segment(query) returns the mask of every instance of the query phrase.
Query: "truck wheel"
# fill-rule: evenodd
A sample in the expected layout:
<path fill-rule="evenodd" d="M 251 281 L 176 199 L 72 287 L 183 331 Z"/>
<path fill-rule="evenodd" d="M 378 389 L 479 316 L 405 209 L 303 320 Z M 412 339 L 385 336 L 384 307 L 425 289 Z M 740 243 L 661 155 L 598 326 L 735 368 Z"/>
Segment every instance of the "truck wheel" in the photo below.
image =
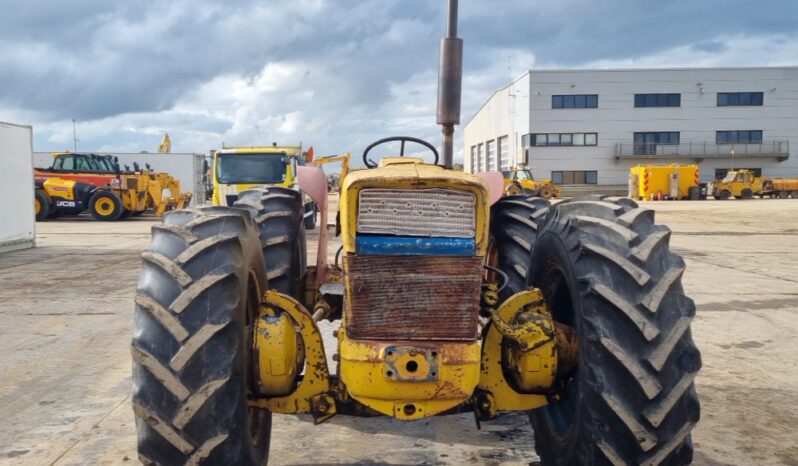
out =
<path fill-rule="evenodd" d="M 114 192 L 102 189 L 95 192 L 91 197 L 89 201 L 89 205 L 92 216 L 97 220 L 104 221 L 116 221 L 121 217 L 123 210 L 122 201 Z"/>
<path fill-rule="evenodd" d="M 719 197 L 716 197 L 716 199 L 725 200 L 727 200 L 731 198 L 731 192 L 727 190 L 724 190 L 720 192 Z"/>
<path fill-rule="evenodd" d="M 243 191 L 235 205 L 249 210 L 256 221 L 259 232 L 262 249 L 266 264 L 269 288 L 296 298 L 300 297 L 306 269 L 306 249 L 305 226 L 303 220 L 304 208 L 300 193 L 294 190 L 278 187 L 254 188 Z"/>
<path fill-rule="evenodd" d="M 547 406 L 530 414 L 535 434 L 535 445 L 544 465 L 623 464 L 684 465 L 692 460 L 691 430 L 699 420 L 699 404 L 693 381 L 701 365 L 700 355 L 692 340 L 689 327 L 695 312 L 694 302 L 685 296 L 681 284 L 684 261 L 669 251 L 670 230 L 654 224 L 654 213 L 629 200 L 606 198 L 600 200 L 573 200 L 554 205 L 539 215 L 546 220 L 539 227 L 531 256 L 527 256 L 525 285 L 541 288 L 557 321 L 576 328 L 579 342 L 579 362 L 576 372 L 567 379 L 559 381 L 560 390 Z M 511 262 L 499 265 L 508 274 Z"/>
<path fill-rule="evenodd" d="M 753 198 L 753 192 L 749 189 L 743 189 L 741 192 L 740 200 L 741 199 L 749 199 Z"/>
<path fill-rule="evenodd" d="M 798 199 L 798 190 L 794 190 L 796 191 L 792 191 L 791 196 L 794 199 Z"/>
<path fill-rule="evenodd" d="M 537 237 L 537 229 L 542 216 L 550 205 L 549 201 L 541 198 L 524 196 L 505 196 L 494 204 L 491 210 L 492 218 L 490 224 L 491 232 L 498 257 L 498 263 L 501 269 L 506 272 L 511 284 L 502 291 L 501 299 L 505 299 L 516 292 L 525 288 L 528 260 Z"/>
<path fill-rule="evenodd" d="M 50 212 L 50 204 L 48 200 L 46 195 L 42 192 L 37 190 L 35 193 L 34 202 L 34 207 L 35 217 L 36 221 L 42 221 L 47 218 Z"/>
<path fill-rule="evenodd" d="M 506 187 L 505 191 L 505 195 L 510 196 L 514 196 L 521 195 L 525 192 L 524 191 L 523 187 L 517 182 L 513 182 Z"/>
<path fill-rule="evenodd" d="M 226 207 L 205 207 L 169 212 L 164 217 L 164 224 L 153 226 L 150 250 L 142 254 L 143 261 L 135 302 L 132 345 L 133 367 L 133 407 L 138 433 L 139 458 L 143 464 L 167 466 L 232 464 L 241 465 L 264 465 L 268 455 L 271 427 L 271 413 L 266 410 L 254 410 L 247 405 L 247 398 L 252 383 L 250 370 L 251 326 L 258 313 L 260 297 L 266 286 L 265 271 L 256 227 L 247 211 Z"/>
<path fill-rule="evenodd" d="M 539 192 L 539 196 L 545 199 L 549 199 L 553 196 L 553 191 L 550 186 L 546 185 L 545 185 L 540 188 Z"/>
<path fill-rule="evenodd" d="M 790 192 L 786 191 L 779 191 L 772 197 L 777 197 L 780 199 L 785 199 L 789 197 L 790 197 Z"/>
<path fill-rule="evenodd" d="M 306 210 L 305 213 L 312 212 L 312 214 L 304 218 L 304 222 L 305 230 L 311 230 L 315 229 L 317 223 L 318 213 L 315 203 L 310 203 L 310 210 Z M 304 208 L 307 209 L 307 207 Z"/>

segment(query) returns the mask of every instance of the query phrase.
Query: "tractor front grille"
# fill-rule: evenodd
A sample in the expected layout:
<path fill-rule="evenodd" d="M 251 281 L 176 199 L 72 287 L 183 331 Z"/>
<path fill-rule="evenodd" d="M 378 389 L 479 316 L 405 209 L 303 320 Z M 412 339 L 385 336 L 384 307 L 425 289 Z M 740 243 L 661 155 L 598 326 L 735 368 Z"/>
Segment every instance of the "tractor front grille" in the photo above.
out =
<path fill-rule="evenodd" d="M 357 233 L 405 236 L 470 238 L 475 237 L 475 220 L 476 196 L 471 192 L 437 188 L 433 189 L 363 189 L 359 195 L 357 226 Z"/>
<path fill-rule="evenodd" d="M 387 255 L 350 255 L 344 257 L 345 287 L 345 318 L 347 335 L 354 339 L 397 340 L 449 340 L 472 341 L 478 337 L 478 316 L 482 267 L 482 258 L 474 256 L 409 256 Z"/>

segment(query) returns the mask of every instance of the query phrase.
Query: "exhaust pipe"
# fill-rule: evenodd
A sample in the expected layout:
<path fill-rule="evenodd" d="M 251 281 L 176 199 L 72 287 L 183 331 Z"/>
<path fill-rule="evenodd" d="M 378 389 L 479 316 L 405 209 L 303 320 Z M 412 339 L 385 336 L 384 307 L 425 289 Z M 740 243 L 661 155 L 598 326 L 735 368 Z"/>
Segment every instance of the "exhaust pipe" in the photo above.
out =
<path fill-rule="evenodd" d="M 458 0 L 449 0 L 447 36 L 441 39 L 438 84 L 437 124 L 442 125 L 442 159 L 444 167 L 451 168 L 453 164 L 453 147 L 454 125 L 460 124 L 461 100 L 463 40 L 457 37 L 458 7 Z"/>

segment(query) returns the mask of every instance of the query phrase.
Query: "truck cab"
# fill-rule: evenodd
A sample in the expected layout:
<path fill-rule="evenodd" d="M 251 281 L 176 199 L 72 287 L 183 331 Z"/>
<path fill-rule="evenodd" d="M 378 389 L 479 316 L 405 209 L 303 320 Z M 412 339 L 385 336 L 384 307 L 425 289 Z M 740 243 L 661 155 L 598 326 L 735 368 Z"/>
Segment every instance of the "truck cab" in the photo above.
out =
<path fill-rule="evenodd" d="M 274 145 L 270 147 L 242 147 L 224 148 L 213 153 L 212 181 L 213 185 L 212 204 L 219 206 L 232 206 L 238 199 L 239 193 L 250 188 L 266 186 L 273 186 L 299 189 L 296 180 L 297 166 L 306 164 L 312 153 L 303 152 L 302 146 L 280 146 Z M 315 225 L 316 209 L 309 197 L 305 196 L 305 210 L 306 228 L 311 229 Z"/>

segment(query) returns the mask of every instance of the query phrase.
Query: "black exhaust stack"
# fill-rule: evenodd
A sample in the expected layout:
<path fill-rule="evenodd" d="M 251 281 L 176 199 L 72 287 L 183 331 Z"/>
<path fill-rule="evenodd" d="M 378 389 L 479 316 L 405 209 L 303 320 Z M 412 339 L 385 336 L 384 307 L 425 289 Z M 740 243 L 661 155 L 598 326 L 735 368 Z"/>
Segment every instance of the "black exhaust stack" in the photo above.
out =
<path fill-rule="evenodd" d="M 463 41 L 457 35 L 458 0 L 449 0 L 449 9 L 447 35 L 441 41 L 439 69 L 437 121 L 442 127 L 443 144 L 442 157 L 443 165 L 447 168 L 451 168 L 453 164 L 453 147 L 454 125 L 460 124 L 462 72 Z"/>

